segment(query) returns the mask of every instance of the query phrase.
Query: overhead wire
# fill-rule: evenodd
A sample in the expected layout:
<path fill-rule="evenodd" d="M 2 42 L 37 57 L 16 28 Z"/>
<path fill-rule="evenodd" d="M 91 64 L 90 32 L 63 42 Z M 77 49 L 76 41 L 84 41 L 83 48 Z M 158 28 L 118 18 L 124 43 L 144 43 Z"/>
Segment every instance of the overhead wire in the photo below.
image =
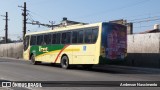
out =
<path fill-rule="evenodd" d="M 108 10 L 110 11 L 97 12 L 93 14 L 93 13 L 87 16 L 83 16 L 82 18 L 76 18 L 79 19 L 86 18 L 90 17 L 95 16 L 98 14 L 106 13 L 113 12 L 119 10 L 125 9 L 139 5 L 143 3 L 143 4 L 152 0 L 146 0 L 148 1 L 144 0 L 139 1 L 139 0 L 137 2 L 125 5 L 121 7 L 113 9 Z M 150 17 L 140 18 L 129 20 L 128 21 L 135 23 L 141 23 L 145 22 L 156 21 L 160 19 L 153 19 L 153 15 L 152 17 L 148 16 Z M 43 16 L 32 11 L 28 11 L 30 12 L 29 15 L 29 20 L 32 21 L 34 20 L 32 14 L 33 14 L 42 18 L 46 20 L 46 18 L 49 22 L 49 19 L 45 17 L 43 17 Z M 97 20 L 95 19 L 94 19 L 95 21 Z M 158 13 L 160 13 L 159 11 Z M 141 27 L 143 27 L 142 25 Z"/>
<path fill-rule="evenodd" d="M 42 20 L 42 18 L 49 21 L 51 21 L 49 19 L 43 16 L 32 11 L 29 12 L 39 17 L 41 17 Z"/>
<path fill-rule="evenodd" d="M 134 23 L 138 23 L 147 22 L 160 20 L 160 18 L 156 18 L 154 19 L 150 19 L 146 20 L 148 19 L 139 21 L 131 22 Z"/>
<path fill-rule="evenodd" d="M 153 15 L 160 16 L 160 12 L 150 12 L 146 13 L 134 15 L 123 17 L 121 18 L 134 18 L 129 20 L 131 21 L 132 20 L 137 19 L 137 17 L 141 17 L 140 20 L 142 17 L 143 15 L 143 17 L 146 16 L 151 17 Z"/>
<path fill-rule="evenodd" d="M 133 28 L 138 28 L 147 27 L 154 26 L 152 25 L 148 25 L 144 26 L 139 26 Z"/>
<path fill-rule="evenodd" d="M 105 9 L 105 11 L 93 13 L 85 16 L 83 16 L 79 18 L 75 18 L 75 19 L 79 19 L 86 18 L 98 15 L 98 14 L 102 14 L 112 12 L 114 12 L 118 10 L 126 9 L 131 7 L 136 6 L 142 3 L 143 3 L 143 4 L 148 2 L 152 0 L 145 1 L 147 0 L 145 0 L 139 1 L 139 0 L 138 1 L 138 2 L 125 5 L 124 6 L 113 9 L 111 9 L 107 11 Z"/>
<path fill-rule="evenodd" d="M 128 4 L 127 5 L 114 9 L 109 9 L 111 10 L 107 12 L 114 12 L 113 11 L 127 8 L 135 6 L 140 4 L 143 3 L 149 2 L 150 0 L 145 1 L 147 0 L 140 0 L 142 1 L 137 0 L 139 1 L 134 3 Z M 33 17 L 30 13 L 37 15 L 37 16 L 45 18 L 46 21 L 47 18 L 40 15 L 32 11 L 28 11 L 30 12 L 29 15 L 30 18 L 28 19 L 31 21 L 33 21 Z M 132 19 L 134 20 L 129 20 L 127 21 L 132 21 L 130 22 L 137 20 L 141 20 L 139 19 Z M 141 18 L 144 19 L 149 19 L 150 17 L 146 18 Z M 97 14 L 100 14 L 98 11 Z M 105 13 L 106 13 L 106 12 L 102 12 Z M 94 15 L 96 14 L 91 14 Z M 88 17 L 83 17 L 86 18 Z M 48 18 L 48 20 L 49 20 L 49 19 Z"/>
<path fill-rule="evenodd" d="M 140 18 L 129 20 L 126 21 L 132 22 L 136 21 L 149 19 L 156 18 L 160 17 L 160 15 L 156 16 L 151 16 L 143 18 Z"/>
<path fill-rule="evenodd" d="M 32 22 L 34 21 L 32 17 L 33 17 L 29 12 L 28 17 L 29 15 L 28 19 Z"/>

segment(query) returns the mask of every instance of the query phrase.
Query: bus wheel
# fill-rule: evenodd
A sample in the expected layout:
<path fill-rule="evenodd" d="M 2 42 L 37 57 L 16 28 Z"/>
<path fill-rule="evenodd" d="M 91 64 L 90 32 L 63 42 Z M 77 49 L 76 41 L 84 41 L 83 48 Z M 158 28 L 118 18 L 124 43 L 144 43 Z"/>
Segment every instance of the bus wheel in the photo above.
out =
<path fill-rule="evenodd" d="M 35 56 L 33 54 L 31 57 L 31 64 L 36 65 L 39 63 L 36 61 L 35 60 Z"/>
<path fill-rule="evenodd" d="M 65 69 L 68 69 L 69 67 L 69 60 L 67 56 L 63 56 L 61 59 L 61 67 Z"/>

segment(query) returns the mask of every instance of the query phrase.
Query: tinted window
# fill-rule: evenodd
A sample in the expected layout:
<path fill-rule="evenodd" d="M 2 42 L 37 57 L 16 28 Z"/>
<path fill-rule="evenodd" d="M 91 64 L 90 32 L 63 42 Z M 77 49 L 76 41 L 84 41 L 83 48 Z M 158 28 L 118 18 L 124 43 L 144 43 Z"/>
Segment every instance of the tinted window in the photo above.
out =
<path fill-rule="evenodd" d="M 66 35 L 67 35 L 65 44 L 69 44 L 71 41 L 71 32 L 67 32 Z"/>
<path fill-rule="evenodd" d="M 56 35 L 56 44 L 60 44 L 60 41 L 61 35 L 62 34 L 58 33 Z"/>
<path fill-rule="evenodd" d="M 70 43 L 71 33 L 69 32 L 64 32 L 66 33 L 62 33 L 62 37 L 61 42 L 62 44 L 66 44 Z"/>
<path fill-rule="evenodd" d="M 52 44 L 56 44 L 56 35 L 58 34 L 53 34 L 52 37 Z"/>
<path fill-rule="evenodd" d="M 37 45 L 43 45 L 44 44 L 43 41 L 43 35 L 38 35 L 37 38 Z"/>
<path fill-rule="evenodd" d="M 31 40 L 30 44 L 32 45 L 36 45 L 37 41 L 37 40 L 36 36 L 31 36 Z"/>
<path fill-rule="evenodd" d="M 51 34 L 46 34 L 48 35 L 44 35 L 44 43 L 47 44 L 51 44 Z"/>
<path fill-rule="evenodd" d="M 72 43 L 77 43 L 77 35 L 78 35 L 77 31 L 73 31 L 72 34 Z"/>
<path fill-rule="evenodd" d="M 84 35 L 83 30 L 79 30 L 81 31 L 78 31 L 78 43 L 83 43 L 83 39 Z"/>
<path fill-rule="evenodd" d="M 86 30 L 85 31 L 85 43 L 92 43 L 92 30 L 90 29 Z"/>
<path fill-rule="evenodd" d="M 92 29 L 92 43 L 95 43 L 97 41 L 98 33 L 98 28 L 94 28 L 96 29 Z"/>
<path fill-rule="evenodd" d="M 27 50 L 29 45 L 29 36 L 26 36 L 24 40 L 24 50 Z"/>
<path fill-rule="evenodd" d="M 62 37 L 61 42 L 63 44 L 65 44 L 66 38 L 66 33 L 62 33 Z"/>

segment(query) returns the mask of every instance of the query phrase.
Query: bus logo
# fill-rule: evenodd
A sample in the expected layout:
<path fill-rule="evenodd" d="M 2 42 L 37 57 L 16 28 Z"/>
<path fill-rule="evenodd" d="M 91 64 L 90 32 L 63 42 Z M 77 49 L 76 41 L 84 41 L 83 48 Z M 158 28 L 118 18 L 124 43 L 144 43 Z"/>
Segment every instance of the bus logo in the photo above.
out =
<path fill-rule="evenodd" d="M 39 52 L 48 52 L 48 47 L 42 48 L 42 46 L 39 46 Z"/>
<path fill-rule="evenodd" d="M 86 51 L 86 46 L 83 46 L 83 51 Z"/>

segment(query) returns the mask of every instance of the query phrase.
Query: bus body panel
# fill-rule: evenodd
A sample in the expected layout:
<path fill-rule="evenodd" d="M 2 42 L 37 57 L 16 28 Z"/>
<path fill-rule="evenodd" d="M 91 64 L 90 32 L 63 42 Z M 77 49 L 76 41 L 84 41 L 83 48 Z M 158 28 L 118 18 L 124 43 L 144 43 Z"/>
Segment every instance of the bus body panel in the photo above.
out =
<path fill-rule="evenodd" d="M 60 63 L 60 62 L 62 55 L 67 55 L 68 59 L 69 57 L 70 63 L 71 64 L 97 64 L 98 60 L 98 59 L 95 58 L 96 56 L 95 57 L 96 53 L 96 45 L 88 44 L 90 45 L 83 44 L 85 45 L 68 45 L 68 47 L 67 47 L 63 50 L 62 50 L 65 46 L 64 44 L 62 48 L 61 46 L 61 49 L 57 49 L 57 50 L 53 47 L 57 47 L 58 46 L 53 46 L 52 48 L 50 47 L 49 49 L 49 46 L 32 46 L 31 50 L 31 54 L 32 52 L 36 57 L 35 56 L 37 62 L 38 61 L 48 62 L 55 63 Z M 43 52 L 39 50 L 43 49 L 44 50 Z M 47 51 L 45 50 L 47 47 Z"/>
<path fill-rule="evenodd" d="M 73 60 L 73 64 L 94 64 L 95 60 L 95 53 L 94 53 L 96 49 L 95 45 L 90 44 L 90 45 L 85 44 L 83 45 L 72 45 L 73 48 L 79 47 L 80 48 L 76 49 L 78 51 L 71 51 L 73 52 L 72 56 L 73 58 L 72 62 Z"/>
<path fill-rule="evenodd" d="M 31 53 L 33 53 L 35 55 L 35 59 L 38 61 L 49 62 L 53 62 L 56 58 L 56 57 L 61 50 L 64 46 L 65 45 L 44 45 L 40 46 L 34 45 L 36 46 L 31 46 L 30 54 Z"/>
<path fill-rule="evenodd" d="M 23 49 L 23 59 L 27 60 L 31 59 L 29 58 L 30 56 L 30 52 L 29 54 L 30 50 L 28 49 L 25 51 Z M 29 48 L 31 47 L 27 47 Z"/>
<path fill-rule="evenodd" d="M 29 60 L 30 58 L 30 36 L 26 36 L 23 43 L 23 48 L 24 46 L 23 51 L 23 57 L 25 60 Z"/>

